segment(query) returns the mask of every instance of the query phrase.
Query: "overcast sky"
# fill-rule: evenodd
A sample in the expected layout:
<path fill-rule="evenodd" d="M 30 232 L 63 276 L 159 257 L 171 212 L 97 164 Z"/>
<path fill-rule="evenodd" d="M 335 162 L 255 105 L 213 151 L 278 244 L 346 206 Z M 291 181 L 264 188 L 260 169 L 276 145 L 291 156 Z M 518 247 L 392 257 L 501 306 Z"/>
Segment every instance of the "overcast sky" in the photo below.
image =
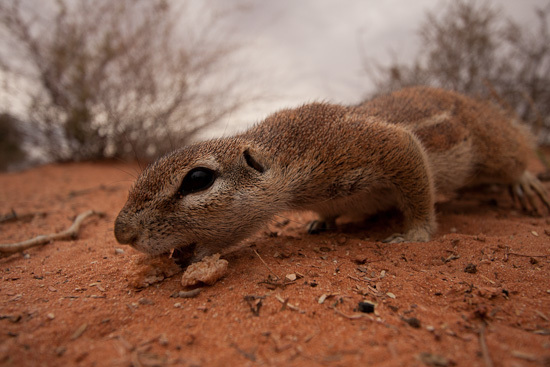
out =
<path fill-rule="evenodd" d="M 415 55 L 418 45 L 417 31 L 427 11 L 437 12 L 452 0 L 417 0 L 413 1 L 397 0 L 280 0 L 274 1 L 250 0 L 248 9 L 233 16 L 228 20 L 233 23 L 236 38 L 242 40 L 246 47 L 242 53 L 247 56 L 238 67 L 248 71 L 250 88 L 255 88 L 265 100 L 251 104 L 248 108 L 232 116 L 219 125 L 214 134 L 226 134 L 262 119 L 268 114 L 281 108 L 295 106 L 309 101 L 322 100 L 347 104 L 357 102 L 373 89 L 370 80 L 362 68 L 361 51 L 374 60 L 390 61 L 392 52 L 403 62 Z M 534 8 L 549 4 L 549 0 L 499 0 L 491 3 L 503 9 L 504 15 L 524 24 L 529 24 L 535 19 Z M 224 0 L 216 0 L 215 2 L 227 4 Z"/>
<path fill-rule="evenodd" d="M 347 104 L 356 103 L 373 91 L 373 86 L 362 65 L 365 56 L 371 60 L 388 64 L 392 59 L 392 53 L 401 63 L 409 60 L 417 53 L 419 42 L 417 32 L 428 11 L 438 14 L 453 0 L 271 0 L 187 0 L 198 9 L 207 5 L 215 9 L 225 9 L 245 4 L 245 10 L 234 12 L 223 18 L 231 31 L 226 33 L 242 46 L 238 62 L 231 64 L 234 71 L 240 73 L 245 96 L 260 97 L 245 108 L 220 122 L 215 128 L 207 132 L 204 137 L 226 135 L 241 130 L 280 109 L 318 100 Z M 526 26 L 535 23 L 534 7 L 550 6 L 550 0 L 488 0 L 494 7 L 502 9 L 504 15 Z M 25 106 L 18 97 L 2 90 L 0 94 L 0 108 L 18 112 Z M 193 19 L 202 18 L 199 11 L 189 16 Z M 28 0 L 32 4 L 43 4 L 38 0 Z M 226 34 L 219 34 L 223 40 Z"/>

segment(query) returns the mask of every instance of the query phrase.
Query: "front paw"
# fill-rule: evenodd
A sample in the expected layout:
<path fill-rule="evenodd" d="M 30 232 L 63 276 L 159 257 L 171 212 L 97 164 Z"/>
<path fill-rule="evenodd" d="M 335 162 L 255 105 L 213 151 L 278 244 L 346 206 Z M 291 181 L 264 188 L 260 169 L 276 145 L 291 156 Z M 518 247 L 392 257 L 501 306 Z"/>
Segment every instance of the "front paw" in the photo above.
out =
<path fill-rule="evenodd" d="M 390 236 L 382 241 L 385 243 L 393 243 L 416 242 L 426 242 L 430 240 L 430 233 L 426 229 L 422 228 L 418 228 L 410 230 L 404 234 L 399 233 L 395 233 Z"/>
<path fill-rule="evenodd" d="M 313 220 L 308 224 L 307 231 L 310 234 L 319 234 L 322 232 L 327 231 L 328 227 L 327 222 L 320 220 Z"/>
<path fill-rule="evenodd" d="M 395 233 L 390 236 L 382 241 L 384 243 L 400 243 L 407 242 L 404 237 L 404 235 L 399 233 Z"/>

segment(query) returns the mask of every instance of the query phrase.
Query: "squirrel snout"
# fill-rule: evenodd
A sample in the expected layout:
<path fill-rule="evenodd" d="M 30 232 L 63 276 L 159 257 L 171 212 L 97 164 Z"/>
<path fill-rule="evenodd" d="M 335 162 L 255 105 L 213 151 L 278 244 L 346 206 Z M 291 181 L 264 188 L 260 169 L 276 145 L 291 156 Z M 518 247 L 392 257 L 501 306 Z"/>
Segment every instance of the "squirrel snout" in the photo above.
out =
<path fill-rule="evenodd" d="M 119 213 L 119 215 L 115 222 L 114 234 L 117 241 L 121 244 L 126 244 L 131 245 L 137 240 L 137 236 L 136 232 L 132 226 L 127 223 Z"/>

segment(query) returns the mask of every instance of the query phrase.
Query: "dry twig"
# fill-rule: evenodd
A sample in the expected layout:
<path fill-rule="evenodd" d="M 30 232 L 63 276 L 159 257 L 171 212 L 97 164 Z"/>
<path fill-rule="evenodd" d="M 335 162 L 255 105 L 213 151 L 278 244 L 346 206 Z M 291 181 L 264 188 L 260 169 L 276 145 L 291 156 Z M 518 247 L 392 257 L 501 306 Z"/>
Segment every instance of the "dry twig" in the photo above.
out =
<path fill-rule="evenodd" d="M 275 298 L 280 302 L 283 304 L 283 308 L 287 307 L 288 308 L 294 311 L 296 311 L 302 314 L 306 312 L 293 305 L 288 302 L 288 299 L 284 299 L 279 295 L 275 295 Z"/>
<path fill-rule="evenodd" d="M 8 223 L 18 221 L 28 221 L 35 217 L 36 216 L 44 216 L 47 214 L 45 213 L 35 213 L 19 214 L 14 211 L 16 210 L 11 209 L 10 213 L 0 216 L 0 224 Z"/>
<path fill-rule="evenodd" d="M 494 365 L 489 353 L 485 338 L 485 325 L 483 324 L 479 332 L 479 342 L 483 359 L 486 366 L 489 367 L 493 367 Z"/>
<path fill-rule="evenodd" d="M 541 258 L 545 258 L 549 256 L 550 256 L 550 255 L 532 255 L 517 253 L 511 252 L 507 252 L 507 255 L 512 255 L 522 257 L 536 258 L 537 257 Z"/>
<path fill-rule="evenodd" d="M 334 311 L 337 314 L 345 318 L 352 320 L 368 317 L 367 315 L 357 313 L 350 315 L 346 314 L 335 307 L 331 307 Z"/>
<path fill-rule="evenodd" d="M 271 273 L 272 275 L 276 277 L 277 280 L 281 278 L 275 273 L 274 273 L 268 265 L 255 249 L 253 251 L 265 266 Z"/>
<path fill-rule="evenodd" d="M 97 215 L 103 218 L 104 213 L 89 210 L 78 215 L 71 226 L 64 231 L 47 235 L 41 235 L 31 239 L 20 242 L 7 244 L 0 244 L 0 256 L 8 256 L 14 253 L 20 252 L 33 247 L 50 243 L 57 240 L 67 240 L 76 239 L 82 223 L 88 216 Z"/>

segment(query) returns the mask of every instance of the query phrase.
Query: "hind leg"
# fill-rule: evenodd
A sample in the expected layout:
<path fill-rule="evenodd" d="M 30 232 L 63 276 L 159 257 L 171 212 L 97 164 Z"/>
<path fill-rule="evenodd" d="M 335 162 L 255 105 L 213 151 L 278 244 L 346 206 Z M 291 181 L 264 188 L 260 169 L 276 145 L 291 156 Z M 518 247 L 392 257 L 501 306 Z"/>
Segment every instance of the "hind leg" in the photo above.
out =
<path fill-rule="evenodd" d="M 525 171 L 516 182 L 510 185 L 509 188 L 510 193 L 515 202 L 519 202 L 522 209 L 527 212 L 534 212 L 539 215 L 545 215 L 543 208 L 546 208 L 546 213 L 550 212 L 550 202 L 547 190 L 539 180 L 534 175 L 527 171 Z"/>

